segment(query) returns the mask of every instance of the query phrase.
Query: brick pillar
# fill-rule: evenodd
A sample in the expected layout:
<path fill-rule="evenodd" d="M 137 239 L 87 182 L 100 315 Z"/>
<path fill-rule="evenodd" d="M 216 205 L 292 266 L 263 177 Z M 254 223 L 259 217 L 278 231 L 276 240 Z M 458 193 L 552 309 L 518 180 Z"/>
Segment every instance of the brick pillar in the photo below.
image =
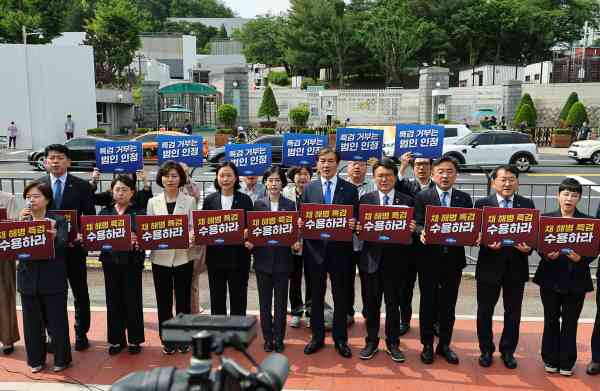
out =
<path fill-rule="evenodd" d="M 141 115 L 142 115 L 141 127 L 150 128 L 157 127 L 159 116 L 159 99 L 158 95 L 159 85 L 159 81 L 143 81 L 141 89 L 142 97 Z"/>

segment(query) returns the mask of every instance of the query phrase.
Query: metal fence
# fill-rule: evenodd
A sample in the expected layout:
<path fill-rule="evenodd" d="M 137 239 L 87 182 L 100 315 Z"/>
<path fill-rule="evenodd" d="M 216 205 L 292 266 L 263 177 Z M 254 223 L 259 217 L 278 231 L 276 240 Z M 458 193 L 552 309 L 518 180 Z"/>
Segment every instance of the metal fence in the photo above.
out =
<path fill-rule="evenodd" d="M 558 127 L 537 127 L 529 130 L 530 133 L 535 144 L 541 147 L 550 147 L 552 143 L 552 134 L 554 130 L 559 129 Z M 595 140 L 600 134 L 600 128 L 590 128 L 590 133 Z M 577 136 L 573 133 L 572 137 L 573 139 Z"/>

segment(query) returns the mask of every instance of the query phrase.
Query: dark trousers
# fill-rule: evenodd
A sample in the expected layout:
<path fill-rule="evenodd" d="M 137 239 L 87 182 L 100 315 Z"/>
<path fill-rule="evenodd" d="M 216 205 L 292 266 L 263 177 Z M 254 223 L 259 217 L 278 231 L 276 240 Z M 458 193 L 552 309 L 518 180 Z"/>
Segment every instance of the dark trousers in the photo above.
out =
<path fill-rule="evenodd" d="M 103 262 L 104 277 L 106 294 L 107 316 L 107 339 L 109 344 L 119 344 L 123 346 L 127 345 L 127 341 L 131 344 L 139 344 L 145 341 L 144 334 L 143 308 L 142 297 L 142 278 L 143 264 L 118 264 L 110 262 Z"/>
<path fill-rule="evenodd" d="M 398 301 L 399 295 L 402 285 L 398 283 L 399 272 L 398 263 L 398 259 L 389 257 L 381 260 L 378 270 L 374 273 L 365 274 L 366 299 L 367 315 L 366 319 L 367 335 L 366 341 L 371 342 L 378 343 L 379 339 L 380 320 L 380 310 L 383 296 L 385 299 L 385 308 L 386 312 L 385 325 L 386 343 L 390 346 L 395 346 L 399 345 L 399 340 L 400 314 Z"/>
<path fill-rule="evenodd" d="M 494 309 L 498 301 L 500 294 L 500 290 L 502 290 L 504 310 L 504 315 L 503 330 L 499 345 L 499 351 L 502 353 L 514 353 L 518 343 L 522 303 L 524 291 L 524 282 L 503 282 L 499 284 L 489 284 L 477 281 L 477 334 L 481 352 L 495 352 L 495 346 L 493 341 L 492 320 Z"/>
<path fill-rule="evenodd" d="M 86 260 L 87 252 L 78 244 L 71 248 L 67 248 L 66 261 L 68 282 L 74 298 L 75 316 L 75 332 L 77 336 L 85 336 L 89 330 L 90 326 L 90 303 L 87 280 L 87 269 Z M 50 334 L 53 338 L 52 333 Z"/>
<path fill-rule="evenodd" d="M 576 341 L 578 320 L 582 310 L 585 297 L 585 293 L 571 293 L 561 294 L 551 289 L 540 287 L 540 293 L 542 302 L 544 309 L 544 325 L 541 354 L 543 360 L 546 364 L 566 370 L 571 370 L 576 362 L 577 356 L 577 350 Z"/>
<path fill-rule="evenodd" d="M 74 137 L 74 132 L 66 132 L 66 139 L 69 140 Z"/>
<path fill-rule="evenodd" d="M 10 148 L 11 146 L 16 149 L 16 136 L 9 136 L 9 143 L 8 148 Z"/>
<path fill-rule="evenodd" d="M 331 282 L 331 286 L 334 305 L 333 327 L 332 334 L 334 342 L 346 342 L 348 338 L 347 333 L 346 316 L 348 312 L 346 308 L 348 301 L 346 297 L 347 290 L 346 286 L 348 279 L 346 275 L 348 268 L 344 263 L 349 261 L 338 254 L 336 255 L 328 254 L 322 264 L 318 264 L 311 260 L 309 266 L 310 277 L 312 286 L 311 295 L 312 304 L 311 311 L 311 320 L 312 338 L 317 341 L 324 341 L 325 336 L 324 317 L 324 305 L 328 273 Z"/>
<path fill-rule="evenodd" d="M 159 333 L 162 340 L 162 323 L 174 317 L 173 310 L 173 291 L 175 294 L 175 302 L 176 314 L 182 313 L 187 314 L 191 313 L 191 288 L 193 269 L 193 262 L 188 262 L 184 264 L 176 267 L 167 267 L 152 263 L 152 270 L 156 296 L 159 325 Z"/>
<path fill-rule="evenodd" d="M 265 273 L 256 271 L 256 275 L 259 298 L 260 314 L 260 320 L 263 336 L 265 341 L 272 341 L 283 342 L 285 337 L 288 289 L 289 273 L 285 272 L 281 273 Z M 273 305 L 274 300 L 274 315 L 272 315 Z"/>
<path fill-rule="evenodd" d="M 355 283 L 356 273 L 360 261 L 361 251 L 353 251 L 352 254 L 351 262 L 348 262 L 349 269 L 347 273 L 348 280 L 347 285 L 347 292 L 348 302 L 347 307 L 348 311 L 348 315 L 353 317 L 355 312 L 354 308 L 355 300 Z M 360 287 L 362 304 L 362 314 L 365 319 L 367 316 L 367 312 L 366 281 L 366 277 L 364 273 L 359 270 Z"/>
<path fill-rule="evenodd" d="M 453 260 L 444 255 L 438 264 L 439 266 L 435 266 L 427 261 L 420 263 L 418 274 L 419 287 L 421 296 L 420 305 L 419 321 L 420 329 L 420 337 L 422 345 L 432 345 L 434 337 L 433 328 L 433 324 L 437 319 L 440 327 L 439 344 L 444 345 L 449 345 L 451 341 L 455 319 L 455 310 L 462 274 L 462 270 L 456 267 Z M 436 295 L 438 302 L 437 314 L 435 308 Z"/>
<path fill-rule="evenodd" d="M 25 344 L 28 366 L 34 367 L 46 364 L 46 338 L 44 329 L 46 328 L 53 339 L 54 355 L 54 365 L 59 366 L 66 366 L 72 361 L 67 310 L 67 292 L 62 293 L 47 295 L 29 295 L 21 294 L 21 298 Z"/>
<path fill-rule="evenodd" d="M 310 298 L 311 287 L 307 264 L 306 264 L 302 255 L 292 255 L 294 269 L 290 275 L 289 288 L 289 298 L 291 310 L 291 314 L 295 316 L 302 316 L 305 308 L 308 316 L 311 301 Z M 304 271 L 305 288 L 304 303 L 302 297 L 302 282 L 303 272 Z"/>
<path fill-rule="evenodd" d="M 238 315 L 245 316 L 247 307 L 247 299 L 249 272 L 249 265 L 244 265 L 244 268 L 234 269 L 224 269 L 208 266 L 208 274 L 210 295 L 211 311 L 211 315 L 227 315 L 227 305 L 226 301 L 229 290 L 230 311 L 230 315 Z"/>
<path fill-rule="evenodd" d="M 593 331 L 591 341 L 592 361 L 600 363 L 600 290 L 597 286 L 596 291 L 596 301 L 597 309 Z"/>
<path fill-rule="evenodd" d="M 413 254 L 413 259 L 402 261 L 407 263 L 405 268 L 402 272 L 403 276 L 403 282 L 400 292 L 399 302 L 401 322 L 409 324 L 412 317 L 412 306 L 413 292 L 417 277 L 417 264 Z M 437 296 L 435 299 L 437 303 Z"/>

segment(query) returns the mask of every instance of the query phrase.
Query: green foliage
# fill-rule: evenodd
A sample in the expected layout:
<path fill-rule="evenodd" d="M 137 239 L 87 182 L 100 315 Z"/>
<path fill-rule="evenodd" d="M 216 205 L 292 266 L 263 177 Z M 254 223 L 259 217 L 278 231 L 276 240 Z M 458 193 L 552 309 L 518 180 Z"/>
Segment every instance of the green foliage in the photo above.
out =
<path fill-rule="evenodd" d="M 87 129 L 87 134 L 90 135 L 105 135 L 106 133 L 106 129 L 100 128 L 90 128 L 92 129 Z"/>
<path fill-rule="evenodd" d="M 533 124 L 537 123 L 537 115 L 536 111 L 535 106 L 531 97 L 528 93 L 525 93 L 522 97 L 518 106 L 517 107 L 516 111 L 517 115 L 521 110 L 522 106 L 526 104 L 529 105 L 532 110 L 533 114 Z M 515 117 L 515 128 L 516 126 L 517 128 L 521 121 L 517 122 Z"/>
<path fill-rule="evenodd" d="M 166 21 L 163 26 L 162 31 L 169 32 L 174 32 L 189 35 L 194 35 L 196 38 L 196 46 L 197 52 L 201 52 L 208 44 L 211 39 L 216 38 L 218 34 L 218 30 L 213 27 L 206 26 L 200 23 L 178 22 Z"/>
<path fill-rule="evenodd" d="M 279 117 L 279 109 L 273 92 L 270 86 L 267 86 L 263 94 L 261 103 L 258 114 L 258 117 L 267 117 L 267 120 L 270 121 L 270 117 Z"/>
<path fill-rule="evenodd" d="M 170 16 L 175 17 L 212 17 L 229 18 L 234 17 L 233 11 L 222 2 L 217 0 L 170 0 Z"/>
<path fill-rule="evenodd" d="M 251 20 L 240 29 L 234 31 L 231 37 L 243 43 L 243 51 L 248 63 L 261 63 L 271 66 L 285 64 L 283 42 L 284 18 L 268 15 L 266 16 L 259 16 L 255 19 Z"/>
<path fill-rule="evenodd" d="M 571 135 L 572 133 L 572 129 L 564 128 L 556 128 L 558 129 L 554 129 L 552 132 L 553 135 Z"/>
<path fill-rule="evenodd" d="M 154 130 L 151 128 L 136 128 L 135 131 L 135 133 L 139 135 L 147 133 Z"/>
<path fill-rule="evenodd" d="M 300 130 L 300 133 L 305 134 L 314 134 L 316 133 L 316 129 L 312 128 L 304 128 Z"/>
<path fill-rule="evenodd" d="M 579 101 L 577 92 L 572 92 L 569 96 L 562 109 L 559 116 L 559 120 L 564 121 L 566 121 L 568 115 L 570 110 L 574 103 L 578 102 Z"/>
<path fill-rule="evenodd" d="M 533 109 L 529 104 L 525 103 L 526 104 L 522 104 L 514 119 L 515 128 L 518 128 L 521 122 L 525 121 L 528 127 L 534 127 L 536 123 L 535 120 L 535 113 Z"/>
<path fill-rule="evenodd" d="M 287 72 L 283 71 L 280 72 L 276 71 L 271 71 L 268 76 L 268 82 L 279 86 L 286 86 L 290 84 L 289 78 L 288 77 Z"/>
<path fill-rule="evenodd" d="M 267 135 L 271 135 L 275 134 L 275 128 L 260 128 L 260 133 Z"/>
<path fill-rule="evenodd" d="M 216 134 L 222 134 L 229 135 L 233 134 L 233 129 L 229 128 L 219 128 L 218 130 L 217 128 Z"/>
<path fill-rule="evenodd" d="M 329 89 L 330 84 L 328 81 L 316 80 L 312 78 L 308 77 L 304 78 L 301 84 L 301 89 L 305 89 L 309 86 L 322 86 L 326 88 L 324 89 Z"/>
<path fill-rule="evenodd" d="M 47 43 L 59 35 L 65 22 L 67 13 L 64 5 L 64 1 L 58 0 L 0 0 L 0 43 L 22 43 L 22 26 L 26 27 L 28 33 L 36 31 L 41 33 L 43 37 L 39 35 L 31 35 L 27 37 L 27 43 L 40 44 Z"/>
<path fill-rule="evenodd" d="M 233 128 L 237 119 L 238 112 L 235 106 L 231 104 L 222 104 L 218 109 L 217 113 L 217 117 L 219 121 L 228 127 Z"/>
<path fill-rule="evenodd" d="M 229 39 L 227 31 L 224 24 L 222 24 L 218 32 L 217 37 L 217 38 L 222 39 Z"/>
<path fill-rule="evenodd" d="M 569 111 L 566 121 L 567 126 L 576 127 L 578 128 L 582 126 L 583 122 L 587 122 L 588 118 L 587 113 L 585 107 L 582 102 L 575 102 Z"/>
<path fill-rule="evenodd" d="M 310 116 L 309 108 L 307 104 L 302 104 L 292 108 L 289 112 L 289 117 L 293 125 L 299 127 L 305 127 L 308 120 Z"/>

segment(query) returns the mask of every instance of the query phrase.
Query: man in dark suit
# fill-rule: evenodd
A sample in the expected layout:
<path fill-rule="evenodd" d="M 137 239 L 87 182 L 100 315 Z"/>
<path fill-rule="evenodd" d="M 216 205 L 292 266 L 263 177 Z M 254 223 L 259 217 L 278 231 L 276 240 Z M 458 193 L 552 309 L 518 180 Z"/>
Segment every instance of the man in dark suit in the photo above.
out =
<path fill-rule="evenodd" d="M 451 364 L 458 364 L 459 360 L 457 355 L 451 350 L 450 345 L 455 319 L 455 308 L 462 275 L 462 270 L 466 265 L 464 246 L 452 246 L 428 245 L 426 234 L 424 230 L 426 205 L 472 208 L 473 204 L 470 196 L 466 193 L 453 188 L 458 172 L 458 164 L 451 158 L 444 157 L 434 161 L 432 165 L 432 179 L 437 187 L 421 191 L 415 198 L 415 218 L 420 239 L 425 246 L 418 262 L 418 277 L 421 296 L 420 307 L 420 331 L 423 348 L 421 355 L 422 363 L 431 364 L 434 360 L 433 340 L 434 336 L 433 325 L 435 318 L 433 311 L 434 296 L 439 286 L 440 291 L 438 316 L 440 325 L 439 341 L 435 353 L 442 356 Z"/>
<path fill-rule="evenodd" d="M 360 352 L 360 359 L 367 360 L 373 358 L 378 351 L 380 320 L 380 310 L 382 302 L 382 295 L 385 296 L 385 303 L 386 313 L 385 328 L 387 351 L 394 362 L 405 362 L 405 356 L 399 348 L 400 336 L 400 314 L 398 301 L 404 282 L 405 270 L 412 253 L 406 253 L 407 245 L 395 244 L 384 244 L 372 242 L 364 242 L 359 267 L 365 281 L 367 315 L 366 319 L 367 333 L 365 348 Z M 413 206 L 413 198 L 393 189 L 397 179 L 397 168 L 393 161 L 384 158 L 373 165 L 373 176 L 377 190 L 363 195 L 360 200 L 360 204 L 375 205 Z M 417 227 L 413 219 L 409 224 L 409 228 L 413 233 Z M 399 259 L 397 254 L 404 254 L 403 258 Z"/>
<path fill-rule="evenodd" d="M 593 331 L 592 335 L 591 342 L 592 359 L 588 365 L 586 370 L 589 375 L 596 375 L 600 373 L 600 289 L 598 289 L 598 281 L 600 281 L 600 267 L 597 267 L 596 272 L 596 303 L 597 309 Z M 596 213 L 596 218 L 600 219 L 600 206 L 599 206 Z"/>
<path fill-rule="evenodd" d="M 502 243 L 498 242 L 491 245 L 481 245 L 476 268 L 477 292 L 477 332 L 481 354 L 479 360 L 480 366 L 489 367 L 492 363 L 492 357 L 495 347 L 493 340 L 492 323 L 492 318 L 501 290 L 503 295 L 504 315 L 504 327 L 499 347 L 504 364 L 509 370 L 518 367 L 514 355 L 518 341 L 522 302 L 525 284 L 529 278 L 528 257 L 533 249 L 523 242 L 510 247 L 503 247 Z M 535 209 L 534 201 L 515 194 L 518 190 L 518 172 L 514 167 L 508 165 L 496 167 L 491 174 L 493 194 L 488 197 L 477 200 L 475 204 L 475 208 L 491 207 Z"/>
<path fill-rule="evenodd" d="M 76 210 L 78 215 L 95 215 L 95 209 L 93 199 L 93 192 L 89 183 L 84 180 L 72 175 L 67 172 L 71 162 L 69 148 L 61 144 L 52 144 L 45 147 L 46 167 L 49 174 L 39 179 L 50 187 L 53 192 L 52 210 Z M 81 242 L 78 241 L 68 247 L 66 251 L 67 277 L 74 297 L 75 315 L 75 331 L 76 337 L 75 350 L 80 351 L 85 350 L 90 346 L 87 336 L 90 326 L 90 303 L 87 282 L 87 272 L 86 263 L 87 251 L 82 247 Z"/>
<path fill-rule="evenodd" d="M 304 350 L 305 354 L 313 354 L 324 346 L 325 331 L 324 322 L 324 302 L 327 273 L 330 276 L 334 306 L 334 314 L 332 335 L 335 343 L 335 348 L 342 357 L 349 358 L 352 354 L 347 342 L 347 335 L 346 318 L 348 301 L 346 297 L 348 265 L 352 255 L 352 242 L 339 242 L 324 240 L 304 240 L 305 259 L 309 265 L 312 288 L 311 296 L 312 300 L 311 318 L 312 338 Z M 338 153 L 330 147 L 324 147 L 318 152 L 317 159 L 318 179 L 311 182 L 306 187 L 301 199 L 301 203 L 312 203 L 350 205 L 354 206 L 354 216 L 358 210 L 358 193 L 355 186 L 337 176 L 337 168 L 340 158 Z M 354 230 L 355 218 L 350 218 L 349 227 Z"/>

